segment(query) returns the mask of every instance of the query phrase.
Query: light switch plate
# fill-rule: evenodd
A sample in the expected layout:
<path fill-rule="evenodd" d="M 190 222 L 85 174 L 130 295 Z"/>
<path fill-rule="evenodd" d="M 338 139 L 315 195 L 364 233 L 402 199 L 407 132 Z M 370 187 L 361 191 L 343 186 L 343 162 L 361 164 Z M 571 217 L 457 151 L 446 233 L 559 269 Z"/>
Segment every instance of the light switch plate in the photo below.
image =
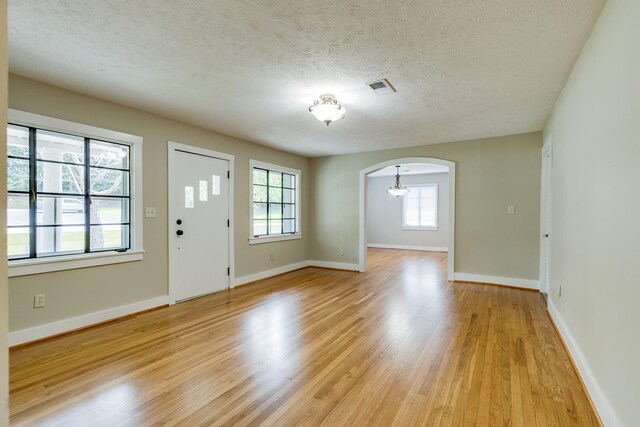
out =
<path fill-rule="evenodd" d="M 156 216 L 156 208 L 154 207 L 146 207 L 145 210 L 145 217 L 148 218 L 155 218 Z"/>
<path fill-rule="evenodd" d="M 510 215 L 514 215 L 515 213 L 515 207 L 512 205 L 508 205 L 507 208 L 507 214 Z"/>

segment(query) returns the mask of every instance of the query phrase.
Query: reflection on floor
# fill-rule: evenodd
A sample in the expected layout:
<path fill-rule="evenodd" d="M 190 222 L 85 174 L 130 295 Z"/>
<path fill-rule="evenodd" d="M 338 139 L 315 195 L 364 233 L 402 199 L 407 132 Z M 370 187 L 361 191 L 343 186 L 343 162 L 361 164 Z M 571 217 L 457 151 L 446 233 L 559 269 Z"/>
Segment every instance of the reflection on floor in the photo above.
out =
<path fill-rule="evenodd" d="M 485 285 L 446 282 L 446 253 L 369 249 L 370 272 L 358 273 L 309 268 L 227 291 L 20 348 L 11 352 L 11 410 L 13 423 L 73 426 L 177 424 L 186 425 L 385 425 L 563 425 L 598 425 L 581 385 L 546 314 L 542 298 L 538 293 Z"/>

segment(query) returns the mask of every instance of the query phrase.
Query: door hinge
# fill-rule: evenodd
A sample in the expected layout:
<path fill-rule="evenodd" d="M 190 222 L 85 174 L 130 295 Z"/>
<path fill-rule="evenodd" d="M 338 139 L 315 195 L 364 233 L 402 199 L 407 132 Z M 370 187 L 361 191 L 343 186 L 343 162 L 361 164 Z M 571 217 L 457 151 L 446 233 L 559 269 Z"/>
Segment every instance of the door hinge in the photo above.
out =
<path fill-rule="evenodd" d="M 230 276 L 230 267 L 228 267 L 227 270 L 227 275 Z"/>
<path fill-rule="evenodd" d="M 227 171 L 227 176 L 229 180 L 230 178 L 230 171 Z"/>

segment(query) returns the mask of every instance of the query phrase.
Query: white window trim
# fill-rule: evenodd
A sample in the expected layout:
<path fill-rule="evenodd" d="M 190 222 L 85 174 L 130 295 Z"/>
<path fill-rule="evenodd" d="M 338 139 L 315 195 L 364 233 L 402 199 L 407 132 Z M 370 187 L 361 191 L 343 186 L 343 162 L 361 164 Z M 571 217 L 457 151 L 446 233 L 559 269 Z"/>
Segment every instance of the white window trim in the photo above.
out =
<path fill-rule="evenodd" d="M 301 171 L 299 170 L 256 160 L 250 159 L 249 166 L 249 245 L 267 243 L 290 240 L 301 239 L 302 235 L 301 228 L 301 217 L 300 219 L 301 207 L 300 191 Z M 277 171 L 294 175 L 296 180 L 295 185 L 296 215 L 296 228 L 297 232 L 294 234 L 270 235 L 258 237 L 253 237 L 253 173 L 254 167 Z"/>
<path fill-rule="evenodd" d="M 45 258 L 14 260 L 8 261 L 8 275 L 11 277 L 89 267 L 142 260 L 144 251 L 143 246 L 143 191 L 142 150 L 143 138 L 138 136 L 69 121 L 12 109 L 8 109 L 8 122 L 20 125 L 28 126 L 111 142 L 129 145 L 131 149 L 130 153 L 132 169 L 130 174 L 131 188 L 131 236 L 130 249 L 126 252 L 103 252 L 46 257 Z"/>
<path fill-rule="evenodd" d="M 402 229 L 410 231 L 437 231 L 439 228 L 439 216 L 438 212 L 439 208 L 439 190 L 438 183 L 424 183 L 426 184 L 412 185 L 408 186 L 409 190 L 412 188 L 429 187 L 435 187 L 436 191 L 435 204 L 435 227 L 427 227 L 409 226 L 405 224 L 405 216 L 406 198 L 403 199 L 402 208 Z"/>

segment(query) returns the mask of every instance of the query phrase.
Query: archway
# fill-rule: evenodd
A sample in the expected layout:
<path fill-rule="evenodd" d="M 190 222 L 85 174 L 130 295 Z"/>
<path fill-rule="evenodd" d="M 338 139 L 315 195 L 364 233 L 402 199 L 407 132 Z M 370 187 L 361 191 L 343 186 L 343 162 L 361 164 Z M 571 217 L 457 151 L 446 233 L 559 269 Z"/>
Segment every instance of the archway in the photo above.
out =
<path fill-rule="evenodd" d="M 367 269 L 367 258 L 366 205 L 367 175 L 381 169 L 399 164 L 408 163 L 424 163 L 444 166 L 449 168 L 449 207 L 448 211 L 449 219 L 449 244 L 447 262 L 447 276 L 450 281 L 454 280 L 455 240 L 455 162 L 435 158 L 421 157 L 408 157 L 393 159 L 378 163 L 365 168 L 360 171 L 359 200 L 359 270 L 364 273 Z"/>

